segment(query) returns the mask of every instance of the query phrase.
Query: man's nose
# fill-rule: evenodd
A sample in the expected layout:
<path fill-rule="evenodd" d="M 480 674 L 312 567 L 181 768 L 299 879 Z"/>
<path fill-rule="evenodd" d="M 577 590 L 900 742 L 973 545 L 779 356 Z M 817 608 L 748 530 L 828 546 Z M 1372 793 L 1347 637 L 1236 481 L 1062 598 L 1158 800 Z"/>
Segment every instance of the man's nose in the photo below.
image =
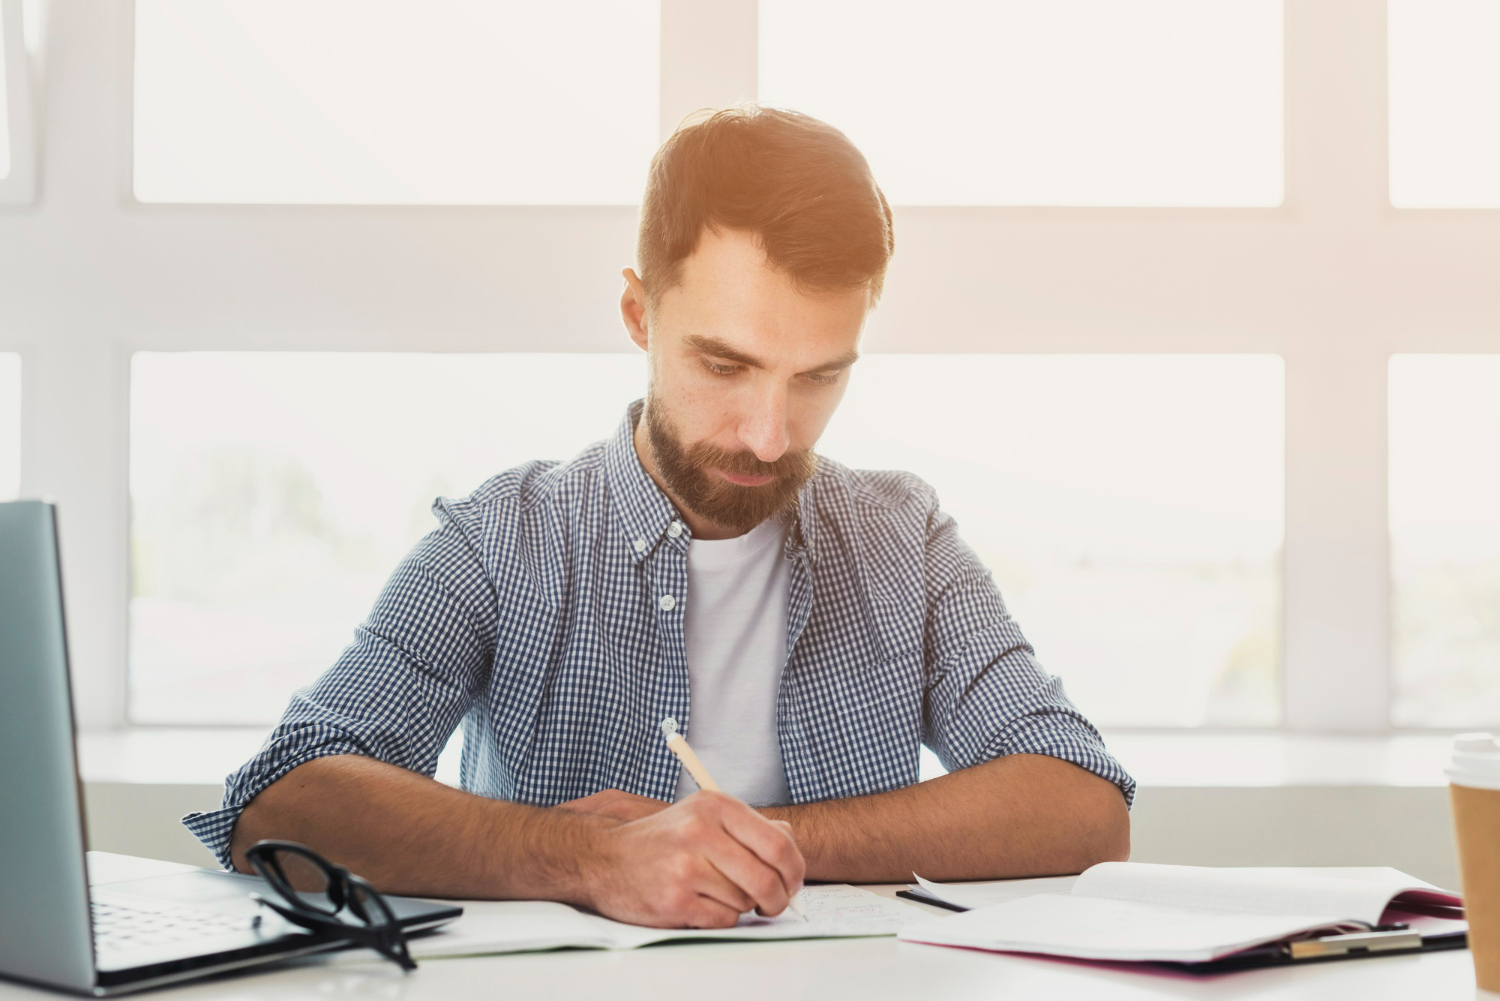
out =
<path fill-rule="evenodd" d="M 787 422 L 786 393 L 778 387 L 759 395 L 751 412 L 742 420 L 739 432 L 740 441 L 760 460 L 767 463 L 775 462 L 787 452 L 790 444 L 790 437 Z"/>

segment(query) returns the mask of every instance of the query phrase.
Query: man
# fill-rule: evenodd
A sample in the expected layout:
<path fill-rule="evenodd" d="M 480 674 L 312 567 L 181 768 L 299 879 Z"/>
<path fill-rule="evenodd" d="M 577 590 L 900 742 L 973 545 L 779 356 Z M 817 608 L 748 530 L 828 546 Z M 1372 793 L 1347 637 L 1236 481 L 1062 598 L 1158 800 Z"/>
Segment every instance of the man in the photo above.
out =
<path fill-rule="evenodd" d="M 877 300 L 893 245 L 890 212 L 861 155 L 837 129 L 791 112 L 735 108 L 679 129 L 655 156 L 642 211 L 636 272 L 627 268 L 620 310 L 630 336 L 649 356 L 648 398 L 631 406 L 616 435 L 564 463 L 534 462 L 498 475 L 465 500 L 436 503 L 439 525 L 400 565 L 350 648 L 318 682 L 298 693 L 262 751 L 227 782 L 224 809 L 185 820 L 223 862 L 245 870 L 244 849 L 263 837 L 302 841 L 394 892 L 443 896 L 559 899 L 653 926 L 728 926 L 750 908 L 776 915 L 804 880 L 897 881 L 914 871 L 949 880 L 1061 873 L 1128 856 L 1129 779 L 1053 678 L 1041 670 L 986 571 L 924 483 L 905 473 L 852 471 L 812 452 L 845 390 L 866 316 Z M 665 745 L 658 725 L 673 717 L 726 793 L 697 792 Z M 437 755 L 460 722 L 465 728 L 461 792 L 432 780 Z M 933 747 L 951 774 L 917 784 L 920 744 Z"/>

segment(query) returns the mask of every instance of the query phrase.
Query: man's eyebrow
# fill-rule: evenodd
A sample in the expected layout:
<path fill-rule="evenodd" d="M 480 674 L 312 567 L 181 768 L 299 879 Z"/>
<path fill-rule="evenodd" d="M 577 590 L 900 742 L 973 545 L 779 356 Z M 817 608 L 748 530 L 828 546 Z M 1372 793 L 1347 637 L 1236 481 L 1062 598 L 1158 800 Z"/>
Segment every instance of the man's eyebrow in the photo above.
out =
<path fill-rule="evenodd" d="M 811 370 L 815 372 L 836 370 L 840 370 L 851 366 L 860 359 L 858 351 L 852 350 L 845 354 L 823 365 Z"/>
<path fill-rule="evenodd" d="M 684 340 L 693 348 L 703 353 L 737 363 L 756 368 L 766 368 L 761 361 L 734 348 L 718 338 L 702 335 L 690 335 Z M 852 350 L 843 355 L 811 370 L 817 372 L 834 370 L 846 368 L 854 364 L 859 358 L 859 352 Z"/>
<path fill-rule="evenodd" d="M 720 339 L 711 336 L 697 335 L 690 335 L 685 339 L 689 345 L 700 352 L 740 364 L 756 368 L 766 367 L 760 360 L 739 351 Z"/>

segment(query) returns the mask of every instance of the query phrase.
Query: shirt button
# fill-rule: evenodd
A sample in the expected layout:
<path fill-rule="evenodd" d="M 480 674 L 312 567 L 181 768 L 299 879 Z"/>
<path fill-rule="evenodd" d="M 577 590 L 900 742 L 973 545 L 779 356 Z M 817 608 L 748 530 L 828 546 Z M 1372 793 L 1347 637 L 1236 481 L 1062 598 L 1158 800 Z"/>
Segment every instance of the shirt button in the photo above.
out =
<path fill-rule="evenodd" d="M 676 605 L 676 600 L 672 594 L 665 594 L 660 597 L 658 602 L 659 608 L 663 611 L 670 611 L 674 609 Z"/>
<path fill-rule="evenodd" d="M 645 538 L 637 538 L 633 544 L 634 550 L 639 553 L 644 552 L 647 547 L 647 542 Z"/>
<path fill-rule="evenodd" d="M 668 526 L 667 533 L 670 537 L 675 539 L 681 535 L 683 531 L 683 525 L 678 521 L 674 521 Z"/>

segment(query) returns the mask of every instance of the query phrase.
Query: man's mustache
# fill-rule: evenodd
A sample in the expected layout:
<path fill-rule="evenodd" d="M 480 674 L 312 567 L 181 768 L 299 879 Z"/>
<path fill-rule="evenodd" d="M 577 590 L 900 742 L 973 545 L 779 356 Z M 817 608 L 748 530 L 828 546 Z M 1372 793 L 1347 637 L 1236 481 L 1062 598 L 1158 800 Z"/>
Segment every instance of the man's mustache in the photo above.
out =
<path fill-rule="evenodd" d="M 687 457 L 691 464 L 699 469 L 714 468 L 738 475 L 755 477 L 768 476 L 778 480 L 809 472 L 816 463 L 816 455 L 809 450 L 787 453 L 772 462 L 764 462 L 752 453 L 745 451 L 732 452 L 707 443 L 699 443 L 689 448 Z"/>

